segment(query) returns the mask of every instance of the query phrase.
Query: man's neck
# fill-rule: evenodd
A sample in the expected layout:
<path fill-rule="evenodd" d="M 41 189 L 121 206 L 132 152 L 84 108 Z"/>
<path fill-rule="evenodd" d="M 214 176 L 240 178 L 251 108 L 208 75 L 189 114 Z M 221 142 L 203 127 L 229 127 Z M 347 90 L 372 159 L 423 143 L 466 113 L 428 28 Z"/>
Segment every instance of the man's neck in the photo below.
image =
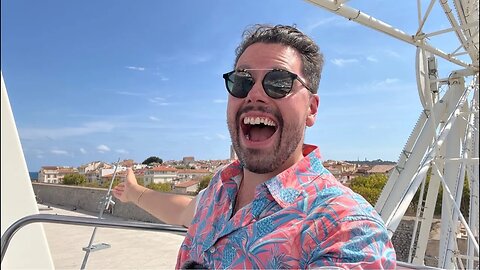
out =
<path fill-rule="evenodd" d="M 252 172 L 245 168 L 243 170 L 243 178 L 240 184 L 239 189 L 237 195 L 235 207 L 235 212 L 242 208 L 244 206 L 254 200 L 256 187 L 284 171 L 289 168 L 295 164 L 303 158 L 303 154 L 300 147 L 300 151 L 297 150 L 285 163 L 276 170 L 270 173 L 260 174 Z"/>

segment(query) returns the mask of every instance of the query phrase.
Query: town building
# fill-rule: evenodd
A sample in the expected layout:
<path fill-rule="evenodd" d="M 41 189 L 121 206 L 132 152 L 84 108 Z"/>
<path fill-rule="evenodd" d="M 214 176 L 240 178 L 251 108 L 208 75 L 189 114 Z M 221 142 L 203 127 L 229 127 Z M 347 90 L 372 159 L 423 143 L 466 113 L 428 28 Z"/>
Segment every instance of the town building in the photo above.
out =
<path fill-rule="evenodd" d="M 100 177 L 99 185 L 103 186 L 104 185 L 111 182 L 113 177 L 113 173 L 109 174 L 107 174 L 103 176 Z M 127 173 L 125 170 L 123 171 L 117 172 L 115 175 L 115 179 L 118 179 L 120 182 L 125 181 Z"/>
<path fill-rule="evenodd" d="M 145 169 L 144 174 L 143 180 L 145 186 L 151 183 L 169 183 L 174 181 L 177 180 L 178 176 L 177 174 L 178 170 L 176 168 L 163 166 L 156 166 L 158 167 L 149 168 Z"/>
<path fill-rule="evenodd" d="M 389 175 L 393 169 L 394 169 L 396 165 L 374 165 L 373 167 L 366 171 L 366 174 L 370 175 L 373 174 L 385 174 Z"/>
<path fill-rule="evenodd" d="M 183 157 L 182 163 L 186 165 L 190 164 L 195 162 L 195 158 L 192 156 L 186 156 L 188 157 Z"/>
<path fill-rule="evenodd" d="M 187 181 L 196 178 L 202 178 L 202 177 L 210 175 L 211 173 L 209 170 L 205 169 L 181 169 L 177 171 L 178 180 L 181 182 L 183 181 Z"/>
<path fill-rule="evenodd" d="M 175 185 L 173 191 L 176 193 L 187 194 L 191 194 L 196 193 L 200 183 L 200 179 L 192 179 L 194 180 L 189 180 Z"/>
<path fill-rule="evenodd" d="M 78 169 L 72 167 L 66 166 L 42 166 L 38 174 L 38 182 L 42 183 L 46 183 L 59 184 L 63 182 L 63 178 L 68 174 L 78 174 Z"/>

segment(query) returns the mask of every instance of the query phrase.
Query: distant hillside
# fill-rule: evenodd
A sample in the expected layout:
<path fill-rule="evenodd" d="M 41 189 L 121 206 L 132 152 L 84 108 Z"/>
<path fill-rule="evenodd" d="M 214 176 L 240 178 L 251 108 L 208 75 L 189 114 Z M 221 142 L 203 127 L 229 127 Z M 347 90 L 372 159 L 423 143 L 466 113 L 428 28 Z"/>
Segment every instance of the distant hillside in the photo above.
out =
<path fill-rule="evenodd" d="M 369 160 L 363 161 L 346 161 L 346 162 L 359 165 L 361 166 L 362 165 L 372 166 L 377 165 L 395 165 L 396 163 L 397 162 L 389 161 L 384 161 L 380 159 L 376 159 L 378 160 L 367 161 Z"/>

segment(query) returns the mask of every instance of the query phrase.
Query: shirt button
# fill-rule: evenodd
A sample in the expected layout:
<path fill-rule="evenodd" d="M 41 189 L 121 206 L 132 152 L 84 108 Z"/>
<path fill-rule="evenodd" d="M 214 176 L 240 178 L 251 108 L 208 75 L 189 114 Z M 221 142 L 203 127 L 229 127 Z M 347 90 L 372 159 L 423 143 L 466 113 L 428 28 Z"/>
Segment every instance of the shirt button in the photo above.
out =
<path fill-rule="evenodd" d="M 210 253 L 214 253 L 216 250 L 216 248 L 215 247 L 211 247 L 209 250 Z"/>

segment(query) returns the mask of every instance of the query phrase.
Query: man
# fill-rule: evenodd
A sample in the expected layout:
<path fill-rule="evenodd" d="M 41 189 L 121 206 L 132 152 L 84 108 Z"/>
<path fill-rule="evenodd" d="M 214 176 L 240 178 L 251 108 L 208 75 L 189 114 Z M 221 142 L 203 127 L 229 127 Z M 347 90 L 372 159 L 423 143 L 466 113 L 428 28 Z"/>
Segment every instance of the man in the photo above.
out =
<path fill-rule="evenodd" d="M 177 269 L 194 261 L 209 268 L 250 269 L 318 268 L 324 266 L 336 266 L 344 268 L 369 269 L 395 268 L 395 252 L 380 217 L 364 199 L 339 183 L 322 165 L 318 147 L 303 143 L 306 128 L 314 125 L 319 102 L 317 92 L 323 61 L 319 48 L 312 40 L 294 27 L 257 25 L 244 33 L 244 40 L 237 49 L 234 70 L 223 75 L 229 95 L 227 110 L 227 122 L 233 144 L 239 159 L 221 169 L 215 174 L 206 190 L 196 199 L 190 201 L 177 195 L 157 193 L 137 185 L 131 170 L 125 183 L 118 186 L 114 191 L 115 196 L 123 201 L 134 202 L 164 221 L 183 225 L 189 228 L 178 257 Z"/>

